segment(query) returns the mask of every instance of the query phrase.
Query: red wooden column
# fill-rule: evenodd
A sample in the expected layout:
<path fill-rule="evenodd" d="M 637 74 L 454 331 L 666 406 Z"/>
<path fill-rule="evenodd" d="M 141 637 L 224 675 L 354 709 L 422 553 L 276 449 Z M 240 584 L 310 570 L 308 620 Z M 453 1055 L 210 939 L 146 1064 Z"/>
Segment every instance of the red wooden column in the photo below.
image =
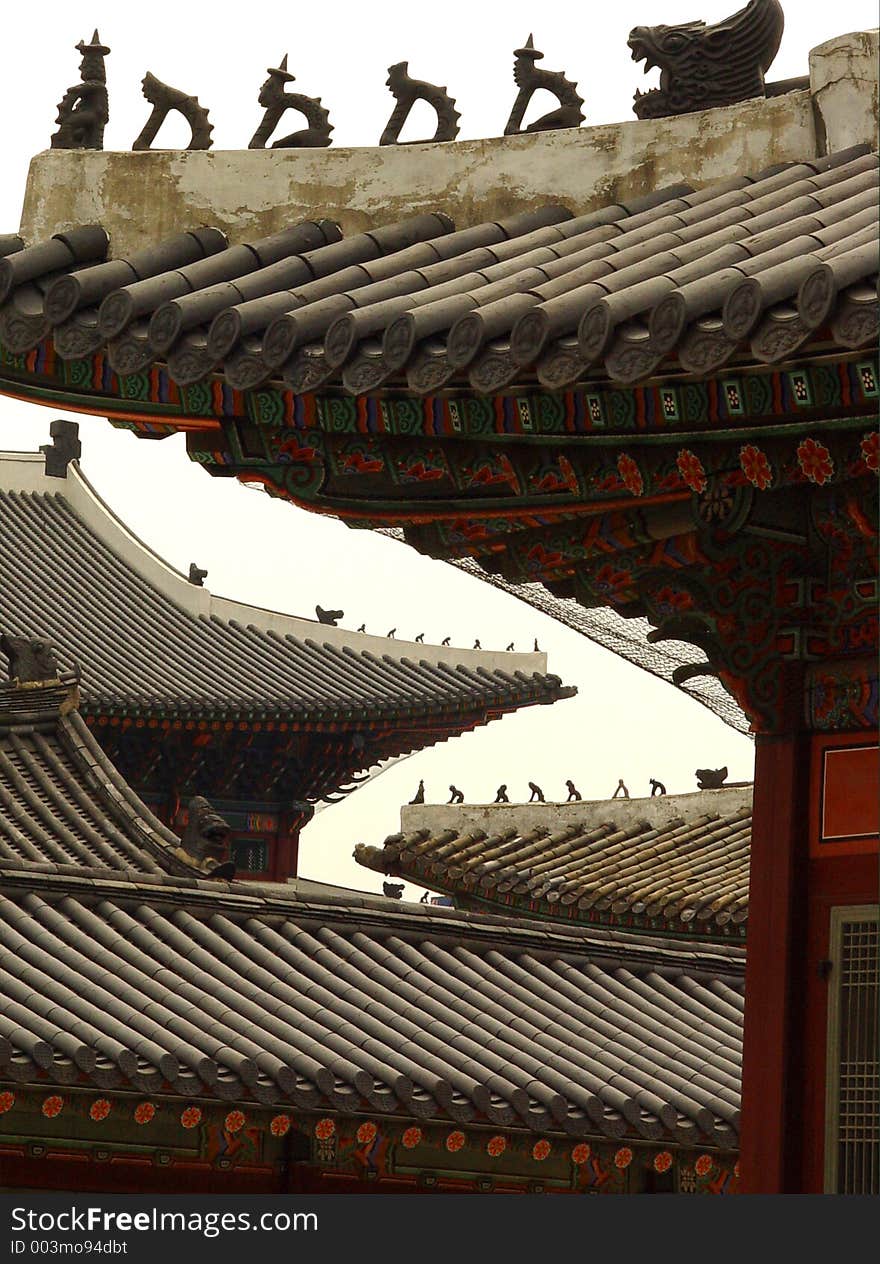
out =
<path fill-rule="evenodd" d="M 740 1161 L 743 1193 L 799 1192 L 802 1141 L 798 1108 L 800 999 L 803 994 L 803 953 L 797 950 L 805 939 L 810 788 L 809 733 L 757 736 L 750 872 L 750 903 L 747 954 Z"/>

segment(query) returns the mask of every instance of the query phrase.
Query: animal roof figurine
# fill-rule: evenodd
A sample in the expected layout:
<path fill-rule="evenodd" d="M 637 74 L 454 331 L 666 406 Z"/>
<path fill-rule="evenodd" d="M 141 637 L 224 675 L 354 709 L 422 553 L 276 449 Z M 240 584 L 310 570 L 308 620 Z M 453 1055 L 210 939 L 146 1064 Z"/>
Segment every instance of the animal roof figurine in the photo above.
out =
<path fill-rule="evenodd" d="M 51 136 L 50 147 L 58 149 L 103 149 L 104 130 L 109 118 L 109 105 L 104 60 L 111 50 L 101 43 L 97 28 L 89 45 L 82 40 L 75 46 L 81 55 L 80 82 L 68 89 L 58 106 L 57 131 Z"/>
<path fill-rule="evenodd" d="M 137 151 L 149 150 L 162 124 L 169 113 L 176 111 L 184 117 L 191 127 L 191 138 L 185 149 L 189 151 L 210 149 L 212 143 L 211 134 L 213 127 L 209 121 L 208 110 L 199 103 L 197 97 L 189 95 L 162 82 L 148 71 L 142 82 L 143 95 L 154 107 L 141 132 L 132 144 L 132 150 Z"/>
<path fill-rule="evenodd" d="M 728 775 L 728 769 L 725 765 L 723 768 L 714 770 L 704 769 L 698 769 L 695 774 L 698 780 L 698 789 L 716 789 L 721 788 Z"/>
<path fill-rule="evenodd" d="M 264 149 L 275 128 L 285 113 L 292 110 L 302 115 L 308 123 L 307 127 L 280 138 L 272 143 L 272 148 L 326 147 L 330 145 L 333 127 L 329 122 L 329 113 L 321 103 L 321 99 L 285 91 L 285 85 L 294 81 L 295 76 L 287 70 L 288 60 L 286 52 L 279 67 L 267 69 L 268 78 L 262 85 L 257 102 L 264 107 L 264 117 L 249 143 L 249 149 Z"/>
<path fill-rule="evenodd" d="M 498 788 L 494 802 L 495 804 L 504 803 L 509 803 L 510 801 L 507 792 L 507 784 L 502 784 Z"/>
<path fill-rule="evenodd" d="M 404 61 L 389 67 L 386 84 L 397 101 L 379 142 L 380 146 L 390 145 L 450 141 L 458 135 L 460 114 L 455 109 L 455 102 L 446 89 L 411 77 L 408 72 L 408 62 Z M 399 136 L 414 104 L 419 99 L 423 100 L 434 109 L 437 119 L 435 134 L 424 141 L 400 142 Z"/>
<path fill-rule="evenodd" d="M 572 780 L 568 779 L 565 783 L 569 793 L 568 793 L 567 801 L 582 801 L 582 796 L 575 786 Z"/>
<path fill-rule="evenodd" d="M 545 802 L 545 798 L 542 789 L 535 783 L 529 780 L 528 785 L 531 792 L 529 802 Z"/>
<path fill-rule="evenodd" d="M 450 798 L 448 801 L 449 804 L 460 804 L 464 802 L 463 792 L 454 785 L 450 785 Z"/>
<path fill-rule="evenodd" d="M 424 804 L 425 800 L 425 789 L 424 780 L 420 779 L 417 790 L 414 796 L 410 801 L 410 805 L 417 805 Z"/>
<path fill-rule="evenodd" d="M 340 610 L 324 610 L 320 605 L 316 605 L 315 610 L 318 621 L 322 624 L 335 627 L 340 619 L 344 616 L 344 611 Z"/>
<path fill-rule="evenodd" d="M 580 108 L 583 104 L 583 100 L 576 91 L 577 85 L 566 78 L 562 72 L 553 72 L 537 68 L 535 63 L 545 55 L 535 49 L 531 33 L 524 47 L 515 50 L 514 78 L 519 90 L 510 116 L 504 130 L 505 135 L 578 127 L 585 117 Z M 547 113 L 523 129 L 522 123 L 529 104 L 535 92 L 545 89 L 558 98 L 559 108 Z"/>
<path fill-rule="evenodd" d="M 649 782 L 651 789 L 651 797 L 658 795 L 662 796 L 666 794 L 666 788 L 664 784 L 652 778 Z"/>
<path fill-rule="evenodd" d="M 634 61 L 645 61 L 645 72 L 654 67 L 661 68 L 660 87 L 645 93 L 636 91 L 633 109 L 640 119 L 665 117 L 729 105 L 748 98 L 766 95 L 764 76 L 778 52 L 784 26 L 784 14 L 779 0 L 752 0 L 741 10 L 710 27 L 700 20 L 669 26 L 636 26 L 630 33 L 628 41 Z"/>
<path fill-rule="evenodd" d="M 619 779 L 618 784 L 612 796 L 610 797 L 615 798 L 621 796 L 628 799 L 630 797 L 629 792 L 622 779 Z"/>

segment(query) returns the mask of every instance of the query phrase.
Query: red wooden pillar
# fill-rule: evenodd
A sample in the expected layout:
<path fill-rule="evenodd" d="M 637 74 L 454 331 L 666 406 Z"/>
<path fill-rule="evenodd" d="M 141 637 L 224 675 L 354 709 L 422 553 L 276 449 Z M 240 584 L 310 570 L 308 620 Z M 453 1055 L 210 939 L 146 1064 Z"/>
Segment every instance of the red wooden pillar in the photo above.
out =
<path fill-rule="evenodd" d="M 803 955 L 797 948 L 805 942 L 809 815 L 809 734 L 761 735 L 756 740 L 756 753 L 750 873 L 750 903 L 747 954 L 740 1160 L 744 1193 L 799 1192 L 802 1141 L 799 1110 L 800 998 L 803 994 Z"/>

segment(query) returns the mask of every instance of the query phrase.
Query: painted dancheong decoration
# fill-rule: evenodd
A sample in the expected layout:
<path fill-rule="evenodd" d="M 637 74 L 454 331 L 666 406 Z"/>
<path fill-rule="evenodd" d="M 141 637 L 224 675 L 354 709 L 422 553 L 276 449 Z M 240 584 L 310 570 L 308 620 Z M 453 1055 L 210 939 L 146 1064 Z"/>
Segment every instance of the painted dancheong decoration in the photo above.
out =
<path fill-rule="evenodd" d="M 309 126 L 305 128 L 282 137 L 272 142 L 271 148 L 302 148 L 325 147 L 330 145 L 333 128 L 329 121 L 329 112 L 321 103 L 321 99 L 286 91 L 285 85 L 294 82 L 295 76 L 288 71 L 288 57 L 286 52 L 278 67 L 267 69 L 268 77 L 261 88 L 258 100 L 265 112 L 263 119 L 249 143 L 249 149 L 264 149 L 286 111 L 293 111 L 302 115 Z"/>
<path fill-rule="evenodd" d="M 196 96 L 191 96 L 162 82 L 148 71 L 142 82 L 143 95 L 153 107 L 151 114 L 139 135 L 132 144 L 132 149 L 136 151 L 149 150 L 165 118 L 172 112 L 179 112 L 191 127 L 191 136 L 186 150 L 208 150 L 212 144 L 211 134 L 214 127 L 209 123 L 208 110 L 200 104 Z"/>
<path fill-rule="evenodd" d="M 750 0 L 746 7 L 725 20 L 710 26 L 700 20 L 669 26 L 636 26 L 627 38 L 634 61 L 645 61 L 645 73 L 657 66 L 661 72 L 660 87 L 645 93 L 636 91 L 634 111 L 641 120 L 689 113 L 714 107 L 730 105 L 750 97 L 765 96 L 765 75 L 778 51 L 784 27 L 784 14 L 779 0 Z"/>
<path fill-rule="evenodd" d="M 514 79 L 519 90 L 512 110 L 504 131 L 505 135 L 578 127 L 584 118 L 581 108 L 583 100 L 577 92 L 577 85 L 562 73 L 539 68 L 534 64 L 545 55 L 535 48 L 531 33 L 524 46 L 515 50 Z M 521 126 L 534 93 L 542 89 L 546 90 L 557 97 L 560 106 L 555 110 L 547 113 L 525 127 Z"/>
<path fill-rule="evenodd" d="M 50 139 L 50 147 L 61 149 L 102 149 L 105 126 L 109 119 L 109 103 L 104 62 L 111 49 L 102 43 L 97 28 L 89 45 L 82 40 L 75 46 L 81 55 L 80 82 L 68 89 L 58 106 L 57 123 L 59 128 Z"/>
<path fill-rule="evenodd" d="M 455 101 L 449 94 L 445 86 L 441 87 L 410 77 L 407 61 L 389 66 L 386 84 L 395 98 L 396 104 L 379 141 L 380 146 L 400 144 L 451 141 L 458 135 L 460 114 L 455 108 Z M 434 135 L 422 141 L 402 142 L 398 139 L 416 100 L 423 100 L 435 110 L 437 123 Z"/>

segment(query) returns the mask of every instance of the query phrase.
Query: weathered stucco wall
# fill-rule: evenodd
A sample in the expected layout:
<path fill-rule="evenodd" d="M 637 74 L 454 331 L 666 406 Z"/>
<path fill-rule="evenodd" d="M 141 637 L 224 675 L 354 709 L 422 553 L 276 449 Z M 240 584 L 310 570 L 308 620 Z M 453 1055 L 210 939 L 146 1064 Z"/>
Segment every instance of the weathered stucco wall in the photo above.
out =
<path fill-rule="evenodd" d="M 113 254 L 122 255 L 143 244 L 146 229 L 152 239 L 206 223 L 222 228 L 234 242 L 270 234 L 301 218 L 326 217 L 340 221 L 346 232 L 358 231 L 421 211 L 443 208 L 463 227 L 557 200 L 580 212 L 683 180 L 697 185 L 817 152 L 810 92 L 803 90 L 770 100 L 756 99 L 735 106 L 672 119 L 641 121 L 513 137 L 396 147 L 312 150 L 179 152 L 45 151 L 31 160 L 20 233 L 31 243 L 78 223 L 101 222 L 111 233 Z"/>
<path fill-rule="evenodd" d="M 875 140 L 880 119 L 880 103 L 878 99 L 878 57 L 880 53 L 880 31 L 872 30 L 839 36 L 812 50 L 810 56 L 810 80 L 816 115 L 817 139 L 824 152 L 834 152 L 858 143 Z"/>

